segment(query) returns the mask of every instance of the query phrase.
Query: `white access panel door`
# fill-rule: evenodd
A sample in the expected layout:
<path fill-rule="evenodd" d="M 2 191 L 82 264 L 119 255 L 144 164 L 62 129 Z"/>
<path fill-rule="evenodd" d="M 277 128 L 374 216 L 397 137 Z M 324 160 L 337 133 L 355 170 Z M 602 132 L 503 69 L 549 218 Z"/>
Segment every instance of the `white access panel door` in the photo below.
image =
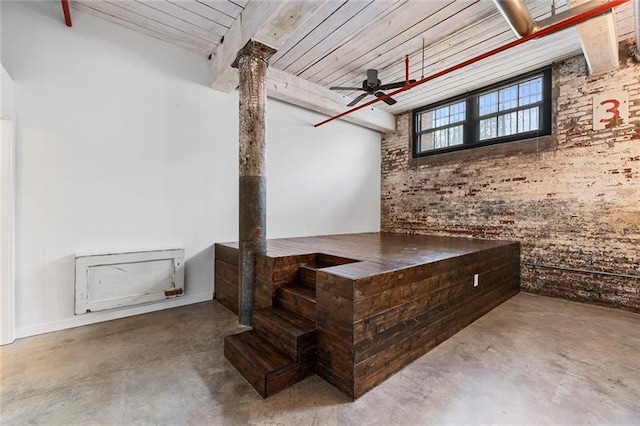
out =
<path fill-rule="evenodd" d="M 76 256 L 76 294 L 75 313 L 79 314 L 163 300 L 170 298 L 181 296 L 184 290 L 184 249 L 169 249 L 163 250 L 95 255 Z"/>

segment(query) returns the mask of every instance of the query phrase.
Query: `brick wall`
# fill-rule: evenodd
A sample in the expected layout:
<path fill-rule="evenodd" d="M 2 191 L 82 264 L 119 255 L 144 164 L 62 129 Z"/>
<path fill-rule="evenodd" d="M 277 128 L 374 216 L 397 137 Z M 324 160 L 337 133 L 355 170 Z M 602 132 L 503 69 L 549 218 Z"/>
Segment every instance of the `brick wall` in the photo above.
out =
<path fill-rule="evenodd" d="M 640 311 L 640 66 L 630 59 L 631 42 L 621 45 L 626 58 L 618 71 L 592 78 L 587 77 L 585 60 L 581 55 L 556 64 L 553 69 L 554 105 L 554 128 L 552 137 L 412 159 L 410 147 L 411 113 L 399 116 L 397 133 L 384 135 L 382 145 L 382 166 L 381 227 L 383 231 L 519 240 L 522 244 L 522 283 L 524 291 Z M 630 123 L 602 131 L 592 131 L 592 95 L 600 92 L 625 89 L 630 94 Z"/>

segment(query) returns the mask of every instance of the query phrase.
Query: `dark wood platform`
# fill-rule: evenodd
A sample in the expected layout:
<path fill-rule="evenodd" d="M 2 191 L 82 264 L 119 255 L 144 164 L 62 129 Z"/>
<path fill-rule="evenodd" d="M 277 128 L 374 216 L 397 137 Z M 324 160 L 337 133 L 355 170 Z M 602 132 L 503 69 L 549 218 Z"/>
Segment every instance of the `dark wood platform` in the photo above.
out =
<path fill-rule="evenodd" d="M 368 233 L 272 240 L 268 241 L 267 255 L 258 259 L 254 331 L 230 337 L 225 344 L 225 355 L 262 396 L 266 397 L 316 372 L 350 397 L 355 399 L 519 291 L 520 279 L 520 243 L 431 236 Z M 215 244 L 215 297 L 225 306 L 237 314 L 238 302 L 238 243 Z M 264 353 L 267 360 L 255 359 Z M 478 284 L 474 287 L 474 274 Z"/>

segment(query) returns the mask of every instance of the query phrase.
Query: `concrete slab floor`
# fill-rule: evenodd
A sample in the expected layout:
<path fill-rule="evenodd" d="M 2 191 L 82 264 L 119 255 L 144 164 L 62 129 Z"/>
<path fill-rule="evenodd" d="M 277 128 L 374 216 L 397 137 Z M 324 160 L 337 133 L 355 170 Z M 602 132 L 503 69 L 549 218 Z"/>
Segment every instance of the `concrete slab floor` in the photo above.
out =
<path fill-rule="evenodd" d="M 223 336 L 242 330 L 234 316 L 215 301 L 23 339 L 0 349 L 1 421 L 3 425 L 38 424 L 144 424 L 188 425 L 282 424 L 303 425 L 490 424 L 640 424 L 640 315 L 520 293 L 398 373 L 354 403 L 316 375 L 266 400 L 262 400 L 223 357 Z"/>

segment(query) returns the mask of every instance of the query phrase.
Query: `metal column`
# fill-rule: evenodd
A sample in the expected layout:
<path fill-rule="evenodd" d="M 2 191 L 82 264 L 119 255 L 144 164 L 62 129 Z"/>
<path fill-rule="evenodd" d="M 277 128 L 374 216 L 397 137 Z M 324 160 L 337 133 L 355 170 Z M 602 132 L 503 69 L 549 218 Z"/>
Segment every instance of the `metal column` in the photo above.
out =
<path fill-rule="evenodd" d="M 233 66 L 239 70 L 239 273 L 239 323 L 245 325 L 252 325 L 252 319 L 256 281 L 256 257 L 266 254 L 266 187 L 265 164 L 266 143 L 265 136 L 265 112 L 266 96 L 265 83 L 268 58 L 274 54 L 276 50 L 251 39 L 239 52 Z"/>

